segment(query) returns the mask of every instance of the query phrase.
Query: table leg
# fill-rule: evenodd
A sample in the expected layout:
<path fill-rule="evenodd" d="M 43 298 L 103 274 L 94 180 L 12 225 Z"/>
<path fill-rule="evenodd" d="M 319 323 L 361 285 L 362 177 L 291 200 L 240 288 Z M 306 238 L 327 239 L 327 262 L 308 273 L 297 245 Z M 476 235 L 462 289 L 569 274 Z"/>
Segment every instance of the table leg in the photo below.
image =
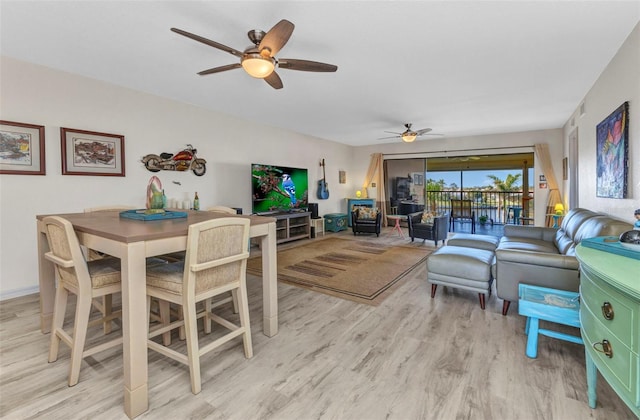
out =
<path fill-rule="evenodd" d="M 135 242 L 124 246 L 126 250 L 121 259 L 122 297 L 123 360 L 124 370 L 124 404 L 125 412 L 131 419 L 148 410 L 148 374 L 147 341 L 148 330 L 146 308 L 146 277 L 145 246 L 144 242 Z"/>
<path fill-rule="evenodd" d="M 39 275 L 39 289 L 40 311 L 40 323 L 41 333 L 50 333 L 53 314 L 55 291 L 55 273 L 53 264 L 43 256 L 45 253 L 50 251 L 42 222 L 38 220 L 37 225 L 37 244 Z"/>
<path fill-rule="evenodd" d="M 278 333 L 278 313 L 277 290 L 277 256 L 276 233 L 276 227 L 275 223 L 270 223 L 268 227 L 268 234 L 261 237 L 262 266 L 263 280 L 263 332 L 270 338 Z"/>
<path fill-rule="evenodd" d="M 398 218 L 395 219 L 395 224 L 393 230 L 397 230 L 400 235 L 400 236 L 404 238 L 404 233 L 403 235 L 402 229 L 400 223 L 400 219 Z"/>

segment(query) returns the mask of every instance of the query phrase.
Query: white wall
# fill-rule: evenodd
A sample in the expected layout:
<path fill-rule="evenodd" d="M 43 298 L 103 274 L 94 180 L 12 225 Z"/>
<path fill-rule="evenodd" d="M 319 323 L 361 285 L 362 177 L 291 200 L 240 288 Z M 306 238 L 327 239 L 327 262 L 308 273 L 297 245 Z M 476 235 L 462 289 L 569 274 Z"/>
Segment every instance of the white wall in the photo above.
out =
<path fill-rule="evenodd" d="M 0 299 L 37 291 L 36 215 L 81 211 L 85 208 L 111 204 L 123 204 L 144 207 L 147 182 L 153 174 L 145 169 L 139 159 L 149 153 L 176 152 L 189 142 L 196 147 L 199 155 L 207 160 L 207 173 L 201 178 L 190 172 L 162 171 L 156 174 L 161 180 L 168 197 L 192 196 L 197 190 L 202 208 L 218 204 L 244 208 L 245 214 L 251 211 L 250 166 L 252 162 L 305 168 L 309 169 L 310 201 L 319 203 L 320 214 L 342 211 L 344 197 L 351 195 L 353 178 L 347 175 L 347 184 L 338 184 L 338 170 L 351 167 L 352 147 L 230 117 L 185 104 L 8 58 L 2 57 L 0 65 L 0 119 L 45 126 L 46 150 L 46 176 L 0 175 Z M 61 176 L 60 127 L 64 127 L 125 135 L 126 177 L 74 176 Z M 318 161 L 326 159 L 330 199 L 315 200 L 317 180 L 323 176 Z M 174 185 L 172 181 L 181 182 L 181 186 Z"/>
<path fill-rule="evenodd" d="M 579 176 L 579 185 L 578 194 L 580 207 L 601 211 L 630 222 L 634 221 L 634 210 L 640 208 L 640 24 L 638 24 L 587 94 L 583 101 L 585 113 L 581 115 L 580 104 L 564 128 L 566 150 L 568 150 L 568 137 L 577 128 L 578 132 Z M 629 101 L 629 151 L 628 199 L 613 199 L 596 197 L 596 126 L 625 101 Z"/>

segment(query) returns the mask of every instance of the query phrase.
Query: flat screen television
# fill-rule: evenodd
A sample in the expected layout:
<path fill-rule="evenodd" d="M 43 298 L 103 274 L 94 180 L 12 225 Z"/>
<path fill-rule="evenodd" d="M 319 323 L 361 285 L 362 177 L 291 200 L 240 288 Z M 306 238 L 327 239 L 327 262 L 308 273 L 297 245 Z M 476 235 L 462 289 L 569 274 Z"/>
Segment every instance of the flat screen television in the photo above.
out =
<path fill-rule="evenodd" d="M 252 212 L 259 214 L 266 214 L 299 210 L 307 211 L 308 207 L 308 169 L 260 164 L 251 164 L 251 171 L 252 193 Z"/>

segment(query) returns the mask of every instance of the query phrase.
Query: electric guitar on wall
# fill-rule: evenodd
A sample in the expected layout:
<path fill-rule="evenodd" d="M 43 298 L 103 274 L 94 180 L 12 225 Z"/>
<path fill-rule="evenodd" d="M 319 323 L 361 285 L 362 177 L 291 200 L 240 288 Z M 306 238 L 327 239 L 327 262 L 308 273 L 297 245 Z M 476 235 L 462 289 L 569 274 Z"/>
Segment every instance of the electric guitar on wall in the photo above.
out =
<path fill-rule="evenodd" d="M 322 166 L 323 170 L 323 179 L 319 180 L 318 183 L 317 198 L 320 199 L 327 199 L 329 198 L 329 194 L 328 185 L 326 182 L 325 166 L 325 162 L 323 158 L 319 166 Z"/>

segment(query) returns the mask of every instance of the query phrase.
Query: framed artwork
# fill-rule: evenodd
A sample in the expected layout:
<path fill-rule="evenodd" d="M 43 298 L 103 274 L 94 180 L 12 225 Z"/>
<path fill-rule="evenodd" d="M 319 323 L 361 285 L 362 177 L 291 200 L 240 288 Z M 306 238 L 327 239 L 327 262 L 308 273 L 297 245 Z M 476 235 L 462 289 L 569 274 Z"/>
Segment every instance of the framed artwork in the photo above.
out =
<path fill-rule="evenodd" d="M 417 173 L 413 173 L 413 183 L 416 185 L 423 185 L 423 174 Z"/>
<path fill-rule="evenodd" d="M 539 188 L 542 189 L 546 189 L 547 187 L 547 183 L 545 182 L 539 182 Z"/>
<path fill-rule="evenodd" d="M 341 184 L 345 184 L 346 182 L 346 171 L 340 170 L 339 173 L 339 183 Z"/>
<path fill-rule="evenodd" d="M 627 199 L 628 159 L 628 102 L 625 102 L 596 126 L 596 151 L 597 155 L 596 166 L 596 197 Z"/>
<path fill-rule="evenodd" d="M 41 175 L 46 175 L 45 156 L 45 135 L 44 126 L 1 120 L 0 121 L 0 174 Z"/>
<path fill-rule="evenodd" d="M 562 162 L 563 178 L 563 180 L 568 180 L 568 159 L 569 158 L 565 157 Z"/>
<path fill-rule="evenodd" d="M 546 178 L 545 175 L 540 175 L 539 177 L 539 181 L 542 182 L 546 182 Z"/>
<path fill-rule="evenodd" d="M 125 176 L 125 161 L 124 136 L 111 134 L 65 128 L 61 128 L 62 175 Z"/>

